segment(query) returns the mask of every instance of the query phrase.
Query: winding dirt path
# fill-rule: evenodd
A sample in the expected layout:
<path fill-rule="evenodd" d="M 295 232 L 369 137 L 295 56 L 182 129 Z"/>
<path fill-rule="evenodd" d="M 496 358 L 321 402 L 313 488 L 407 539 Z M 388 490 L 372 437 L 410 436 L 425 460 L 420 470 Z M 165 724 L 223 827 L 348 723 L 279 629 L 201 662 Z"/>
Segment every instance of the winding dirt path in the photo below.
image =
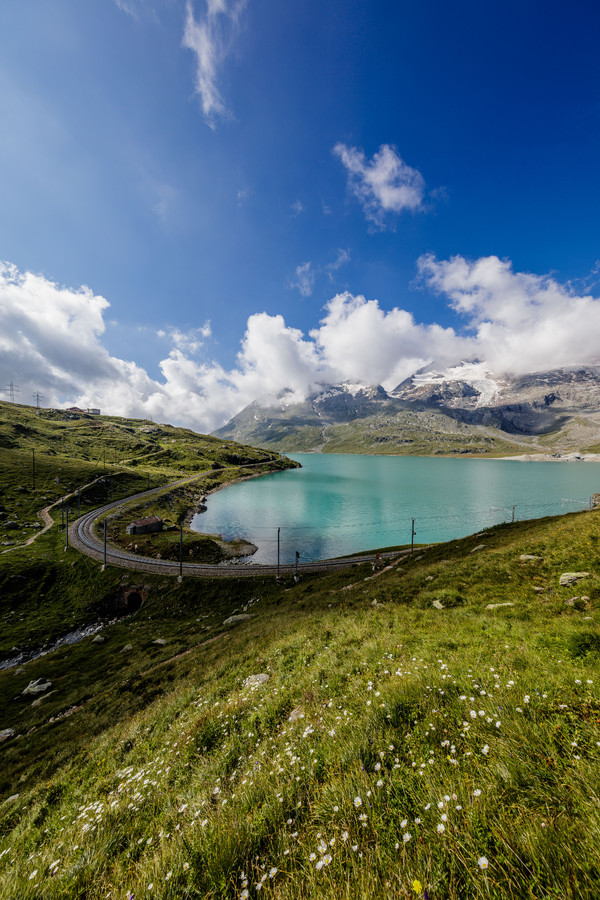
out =
<path fill-rule="evenodd" d="M 54 520 L 50 514 L 50 510 L 72 498 L 107 477 L 102 475 L 85 485 L 63 496 L 37 512 L 37 516 L 43 521 L 44 527 L 29 538 L 24 542 L 2 551 L 0 555 L 11 552 L 14 550 L 29 546 L 39 537 L 48 531 L 54 525 Z M 121 473 L 110 473 L 113 474 L 123 474 Z"/>

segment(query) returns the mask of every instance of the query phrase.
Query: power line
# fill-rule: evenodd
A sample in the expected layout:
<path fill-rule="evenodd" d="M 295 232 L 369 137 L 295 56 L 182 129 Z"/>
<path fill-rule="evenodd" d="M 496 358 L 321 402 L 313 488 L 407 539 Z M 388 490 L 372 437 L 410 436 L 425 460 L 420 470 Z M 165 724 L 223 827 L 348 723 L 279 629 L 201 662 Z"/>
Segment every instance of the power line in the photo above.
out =
<path fill-rule="evenodd" d="M 15 394 L 20 393 L 20 388 L 11 381 L 10 384 L 6 386 L 5 391 L 9 394 L 11 403 L 15 403 Z"/>
<path fill-rule="evenodd" d="M 405 528 L 410 529 L 411 517 L 407 514 L 403 518 L 367 520 L 360 519 L 353 523 L 337 524 L 335 531 L 360 531 L 373 526 L 384 526 L 379 529 L 380 533 Z M 512 512 L 513 505 L 506 507 L 489 507 L 485 509 L 472 510 L 459 513 L 419 514 L 417 518 L 421 521 L 438 521 L 459 520 L 465 522 L 480 522 L 482 517 L 494 511 L 507 511 Z M 315 525 L 285 524 L 261 525 L 254 523 L 249 527 L 244 522 L 237 523 L 233 526 L 221 525 L 217 522 L 213 526 L 222 528 L 228 533 L 250 527 L 253 532 L 276 532 L 278 527 L 287 532 L 314 532 L 320 530 Z M 555 511 L 561 506 L 561 500 L 555 502 L 522 504 L 518 507 L 525 512 L 546 510 Z M 584 507 L 588 505 L 588 499 L 562 501 L 576 503 Z M 202 524 L 201 518 L 198 524 Z"/>

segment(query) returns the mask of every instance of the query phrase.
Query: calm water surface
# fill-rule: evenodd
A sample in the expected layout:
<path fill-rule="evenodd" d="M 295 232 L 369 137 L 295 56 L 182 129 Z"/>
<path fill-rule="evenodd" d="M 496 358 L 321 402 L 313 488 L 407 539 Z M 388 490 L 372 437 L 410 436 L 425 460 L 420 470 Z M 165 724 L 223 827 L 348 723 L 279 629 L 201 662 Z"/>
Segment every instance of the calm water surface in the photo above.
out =
<path fill-rule="evenodd" d="M 226 540 L 242 536 L 260 548 L 250 559 L 258 564 L 277 561 L 277 531 L 280 527 L 281 563 L 291 563 L 299 550 L 301 563 L 411 542 L 411 519 L 415 518 L 416 542 L 437 542 L 467 535 L 512 518 L 514 504 L 516 519 L 534 518 L 586 508 L 593 493 L 600 492 L 600 463 L 582 462 L 545 463 L 504 460 L 455 459 L 298 453 L 290 456 L 301 463 L 302 468 L 268 475 L 233 486 L 208 497 L 208 510 L 195 516 L 191 527 L 204 533 L 221 533 Z"/>

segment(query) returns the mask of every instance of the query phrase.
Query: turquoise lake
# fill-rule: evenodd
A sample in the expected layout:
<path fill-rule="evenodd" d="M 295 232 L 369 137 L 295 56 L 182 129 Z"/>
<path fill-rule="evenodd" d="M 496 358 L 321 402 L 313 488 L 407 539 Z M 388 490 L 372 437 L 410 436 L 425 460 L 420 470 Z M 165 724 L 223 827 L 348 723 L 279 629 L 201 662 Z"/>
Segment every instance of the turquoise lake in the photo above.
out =
<path fill-rule="evenodd" d="M 225 539 L 245 538 L 259 547 L 250 560 L 257 563 L 277 562 L 277 531 L 280 527 L 280 562 L 292 563 L 298 550 L 301 563 L 411 542 L 411 520 L 415 518 L 416 543 L 439 542 L 471 534 L 501 522 L 511 520 L 515 505 L 515 518 L 521 520 L 587 509 L 591 495 L 600 491 L 600 462 L 542 462 L 297 453 L 289 455 L 303 467 L 242 482 L 208 496 L 208 510 L 195 516 L 191 527 L 200 532 L 222 534 Z"/>

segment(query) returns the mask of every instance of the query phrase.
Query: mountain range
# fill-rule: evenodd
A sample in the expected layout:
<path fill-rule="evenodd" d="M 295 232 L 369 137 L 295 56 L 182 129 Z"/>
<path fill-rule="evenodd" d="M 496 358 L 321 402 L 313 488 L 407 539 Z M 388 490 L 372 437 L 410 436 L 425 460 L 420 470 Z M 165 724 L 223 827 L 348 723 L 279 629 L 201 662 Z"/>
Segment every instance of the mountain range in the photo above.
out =
<path fill-rule="evenodd" d="M 381 386 L 350 383 L 320 385 L 300 403 L 288 391 L 269 404 L 255 400 L 213 434 L 219 437 L 286 452 L 303 451 L 422 455 L 484 454 L 493 455 L 543 454 L 552 456 L 600 452 L 600 366 L 574 366 L 523 375 L 495 375 L 480 362 L 465 362 L 447 369 L 431 364 L 387 391 Z"/>

